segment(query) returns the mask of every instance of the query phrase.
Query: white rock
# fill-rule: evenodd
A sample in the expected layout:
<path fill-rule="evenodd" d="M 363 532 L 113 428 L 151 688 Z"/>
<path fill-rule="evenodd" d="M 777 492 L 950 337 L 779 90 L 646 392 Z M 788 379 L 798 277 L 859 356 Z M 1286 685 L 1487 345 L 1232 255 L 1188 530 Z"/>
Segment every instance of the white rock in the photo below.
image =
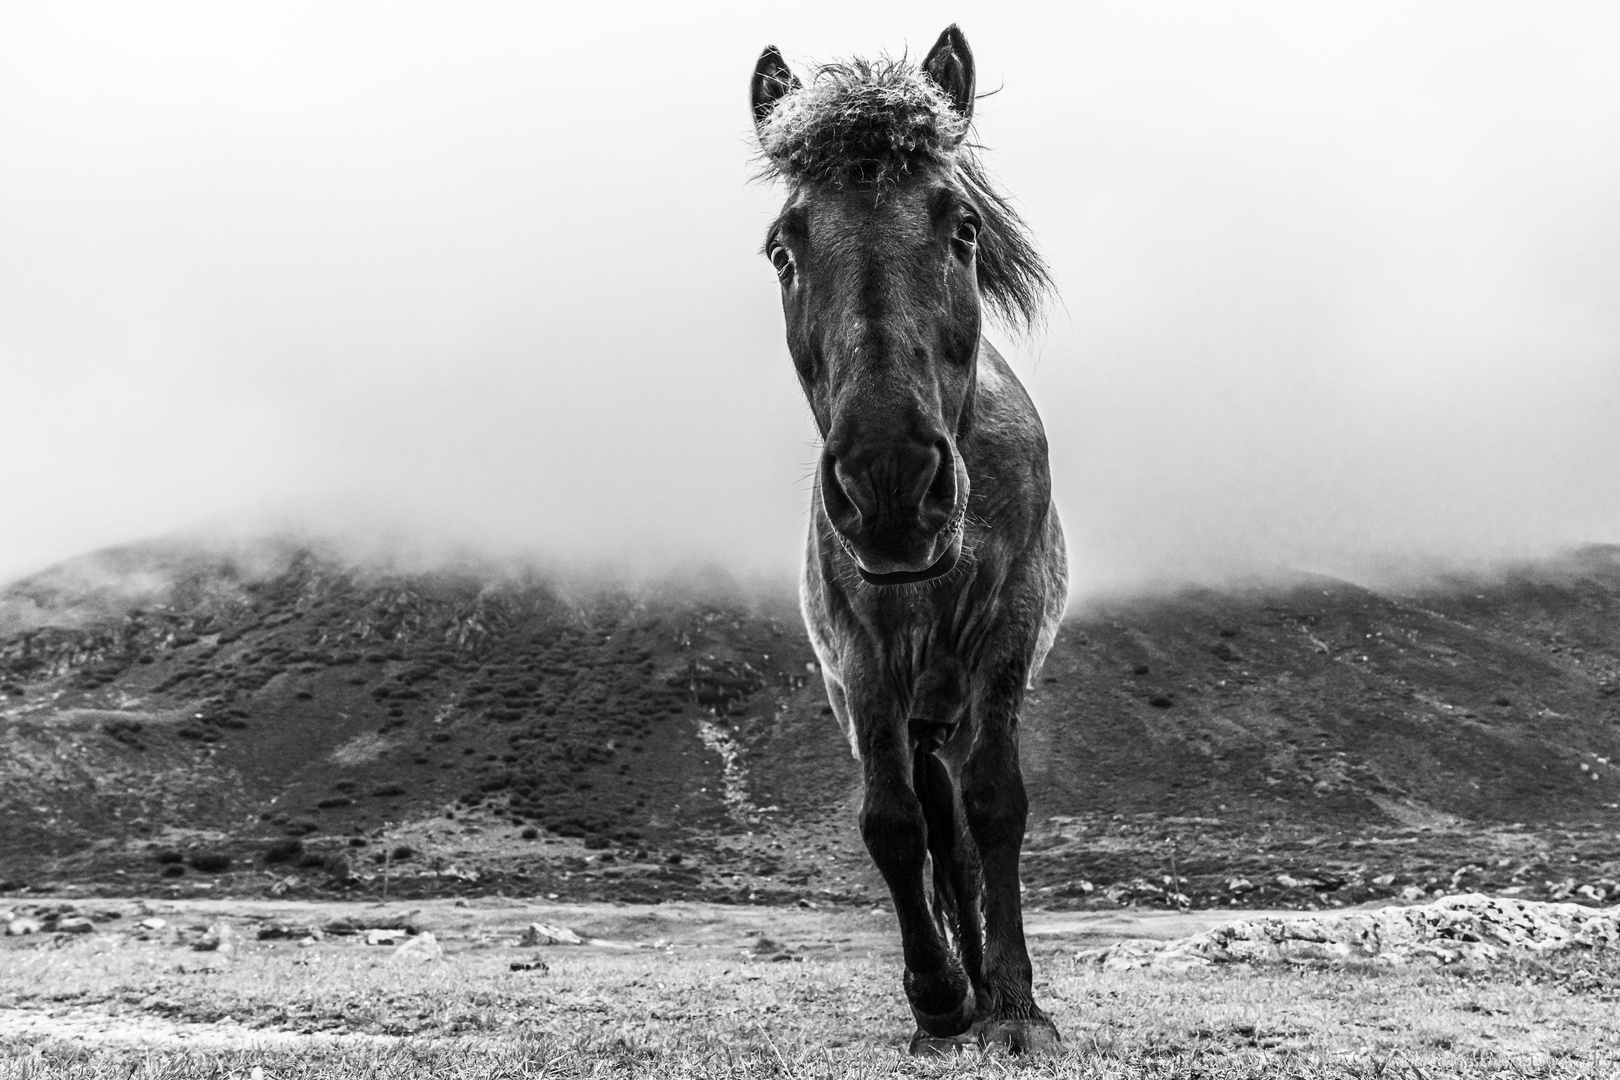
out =
<path fill-rule="evenodd" d="M 43 925 L 39 920 L 27 917 L 18 917 L 10 920 L 7 924 L 6 933 L 11 936 L 18 936 L 41 933 Z"/>
<path fill-rule="evenodd" d="M 235 950 L 235 934 L 231 924 L 221 921 L 210 926 L 203 936 L 192 947 L 198 951 L 216 952 L 228 954 Z"/>
<path fill-rule="evenodd" d="M 165 919 L 155 917 L 151 917 L 143 920 L 136 924 L 138 929 L 149 930 L 160 930 L 165 928 L 168 924 Z"/>
<path fill-rule="evenodd" d="M 583 945 L 584 941 L 578 934 L 566 928 L 542 923 L 534 923 L 527 927 L 520 942 L 521 946 L 560 945 Z"/>
<path fill-rule="evenodd" d="M 407 940 L 396 949 L 393 955 L 394 959 L 409 959 L 421 961 L 431 961 L 441 959 L 444 951 L 431 932 L 425 931 Z"/>
<path fill-rule="evenodd" d="M 407 937 L 407 932 L 402 928 L 375 928 L 366 931 L 365 938 L 366 944 L 371 946 L 384 945 L 390 945 Z"/>

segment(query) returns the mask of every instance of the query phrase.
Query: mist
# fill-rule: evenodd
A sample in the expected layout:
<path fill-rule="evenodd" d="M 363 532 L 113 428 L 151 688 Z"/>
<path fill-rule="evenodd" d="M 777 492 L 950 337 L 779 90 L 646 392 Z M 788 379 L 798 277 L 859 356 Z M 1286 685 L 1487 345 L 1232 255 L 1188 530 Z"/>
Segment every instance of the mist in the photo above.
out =
<path fill-rule="evenodd" d="M 978 140 L 1035 230 L 1060 290 L 1044 329 L 1022 339 L 991 329 L 1042 409 L 1079 593 L 1291 566 L 1365 578 L 1417 567 L 1476 564 L 1620 534 L 1620 40 L 1620 16 L 1609 6 L 1054 4 L 1008 13 L 1001 5 L 829 4 L 794 9 L 412 4 L 12 5 L 0 19 L 0 450 L 9 466 L 0 523 L 0 581 L 103 545 L 190 528 L 297 528 L 484 553 L 659 566 L 718 563 L 746 575 L 790 575 L 800 558 L 817 444 L 786 354 L 774 277 L 757 248 L 782 192 L 757 181 L 745 85 L 761 46 L 779 44 L 798 69 L 841 54 L 923 52 L 949 18 L 964 28 L 979 62 Z"/>

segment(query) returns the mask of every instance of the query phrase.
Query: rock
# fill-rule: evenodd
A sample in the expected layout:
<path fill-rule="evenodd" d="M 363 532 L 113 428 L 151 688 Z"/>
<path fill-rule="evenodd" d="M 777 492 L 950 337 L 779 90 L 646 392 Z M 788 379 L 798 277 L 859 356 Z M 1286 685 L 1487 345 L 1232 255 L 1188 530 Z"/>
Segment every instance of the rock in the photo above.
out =
<path fill-rule="evenodd" d="M 431 932 L 424 931 L 400 945 L 393 954 L 394 959 L 409 959 L 421 961 L 431 961 L 441 959 L 444 951 Z"/>
<path fill-rule="evenodd" d="M 197 951 L 228 954 L 234 951 L 235 943 L 235 933 L 230 924 L 220 921 L 209 926 L 202 937 L 192 947 Z"/>
<path fill-rule="evenodd" d="M 43 924 L 37 919 L 26 917 L 17 917 L 8 921 L 6 931 L 8 936 L 19 936 L 40 933 L 43 929 Z"/>
<path fill-rule="evenodd" d="M 797 902 L 797 906 L 804 909 L 813 909 L 817 906 L 815 903 L 807 898 L 800 898 Z"/>
<path fill-rule="evenodd" d="M 365 941 L 367 945 L 391 945 L 409 936 L 405 928 L 376 928 L 365 931 Z"/>
<path fill-rule="evenodd" d="M 94 923 L 88 918 L 83 916 L 67 916 L 56 921 L 53 927 L 55 932 L 70 934 L 84 934 L 93 933 L 95 929 Z"/>
<path fill-rule="evenodd" d="M 167 920 L 156 917 L 151 917 L 143 920 L 136 924 L 138 929 L 150 931 L 162 930 L 168 926 Z"/>
<path fill-rule="evenodd" d="M 1241 893 L 1254 890 L 1255 886 L 1246 877 L 1235 877 L 1228 880 L 1226 884 L 1229 891 L 1236 893 Z"/>
<path fill-rule="evenodd" d="M 578 934 L 566 928 L 542 923 L 533 923 L 527 927 L 520 942 L 521 946 L 562 945 L 583 945 L 584 941 Z"/>
<path fill-rule="evenodd" d="M 1398 895 L 1404 900 L 1409 901 L 1417 901 L 1422 899 L 1427 895 L 1421 887 L 1414 885 L 1410 885 L 1403 888 Z"/>
<path fill-rule="evenodd" d="M 1620 907 L 1604 909 L 1471 894 L 1447 897 L 1430 904 L 1301 917 L 1239 920 L 1172 942 L 1135 939 L 1077 955 L 1108 970 L 1147 968 L 1177 971 L 1234 962 L 1341 962 L 1353 960 L 1389 965 L 1490 961 L 1506 952 L 1543 953 L 1570 947 L 1601 948 L 1620 945 Z"/>

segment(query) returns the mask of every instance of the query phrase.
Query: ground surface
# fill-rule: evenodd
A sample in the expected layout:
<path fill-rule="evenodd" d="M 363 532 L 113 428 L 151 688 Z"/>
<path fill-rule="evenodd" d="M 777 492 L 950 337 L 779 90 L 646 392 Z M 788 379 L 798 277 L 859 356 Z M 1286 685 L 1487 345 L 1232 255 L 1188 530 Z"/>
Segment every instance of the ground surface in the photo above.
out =
<path fill-rule="evenodd" d="M 1245 967 L 1175 975 L 1100 971 L 1075 953 L 1125 937 L 1179 936 L 1231 917 L 1233 913 L 1098 912 L 1039 915 L 1030 919 L 1039 993 L 1067 1038 L 1067 1055 L 1035 1066 L 973 1052 L 950 1061 L 916 1061 L 903 1057 L 907 1026 L 891 915 L 879 912 L 668 904 L 649 907 L 434 900 L 412 905 L 147 900 L 79 905 L 94 916 L 95 932 L 0 938 L 0 1077 L 723 1076 L 1383 1077 L 1610 1077 L 1620 1071 L 1620 965 L 1612 951 L 1580 951 L 1486 968 Z M 383 925 L 433 934 L 443 954 L 430 961 L 395 955 L 396 945 L 365 945 L 361 928 Z M 521 928 L 537 919 L 612 943 L 579 947 L 520 947 Z M 198 950 L 222 923 L 231 927 L 225 950 Z M 328 927 L 318 941 L 299 940 L 311 928 Z"/>
<path fill-rule="evenodd" d="M 518 895 L 578 900 L 868 904 L 883 893 L 853 830 L 859 778 L 827 706 L 791 594 L 710 581 L 615 584 L 489 567 L 411 573 L 349 563 L 330 553 L 277 543 L 229 551 L 169 543 L 110 550 L 53 568 L 0 594 L 0 892 L 341 897 Z M 1336 907 L 1381 898 L 1477 890 L 1596 903 L 1620 885 L 1620 549 L 1595 547 L 1491 575 L 1381 592 L 1300 574 L 1262 585 L 1181 591 L 1084 607 L 1065 625 L 1025 711 L 1021 738 L 1033 816 L 1023 874 L 1033 907 L 1212 906 Z"/>

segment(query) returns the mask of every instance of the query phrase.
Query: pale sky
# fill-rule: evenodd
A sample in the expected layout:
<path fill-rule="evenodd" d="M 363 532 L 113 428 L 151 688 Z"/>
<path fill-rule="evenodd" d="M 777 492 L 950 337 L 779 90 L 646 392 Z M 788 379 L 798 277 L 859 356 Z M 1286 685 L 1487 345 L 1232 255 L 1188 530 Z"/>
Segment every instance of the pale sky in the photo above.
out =
<path fill-rule="evenodd" d="M 323 529 L 575 559 L 719 563 L 749 574 L 790 573 L 799 559 L 816 444 L 785 350 L 775 281 L 757 246 L 782 193 L 756 181 L 746 84 L 760 48 L 777 43 L 797 66 L 842 55 L 926 50 L 947 20 L 961 23 L 979 62 L 978 135 L 991 166 L 1028 216 L 1061 290 L 1044 332 L 1004 344 L 1043 412 L 1080 590 L 1281 565 L 1360 575 L 1403 563 L 1483 559 L 1620 536 L 1620 14 L 1613 4 L 1126 3 L 722 5 L 317 3 L 0 5 L 0 492 L 0 581 L 96 547 L 210 523 L 308 521 Z"/>

